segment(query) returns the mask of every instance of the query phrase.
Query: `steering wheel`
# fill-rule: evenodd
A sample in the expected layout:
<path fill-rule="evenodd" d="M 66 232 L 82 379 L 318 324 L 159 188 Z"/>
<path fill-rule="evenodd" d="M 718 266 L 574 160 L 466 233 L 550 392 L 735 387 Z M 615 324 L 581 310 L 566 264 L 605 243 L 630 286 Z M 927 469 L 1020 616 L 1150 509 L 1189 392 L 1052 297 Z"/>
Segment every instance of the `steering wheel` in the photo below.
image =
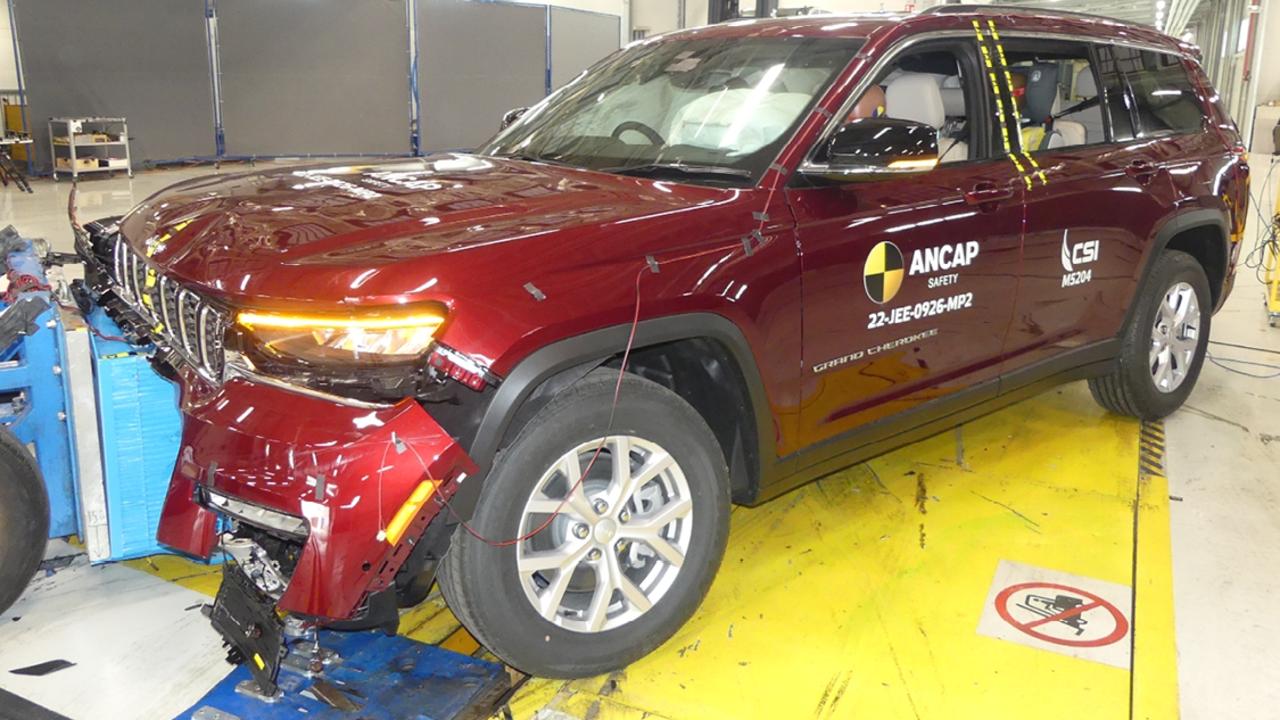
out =
<path fill-rule="evenodd" d="M 634 131 L 642 135 L 652 144 L 656 146 L 665 144 L 665 141 L 658 132 L 649 126 L 641 122 L 632 120 L 628 120 L 617 125 L 610 135 L 614 140 L 620 140 L 623 133 L 627 131 Z"/>

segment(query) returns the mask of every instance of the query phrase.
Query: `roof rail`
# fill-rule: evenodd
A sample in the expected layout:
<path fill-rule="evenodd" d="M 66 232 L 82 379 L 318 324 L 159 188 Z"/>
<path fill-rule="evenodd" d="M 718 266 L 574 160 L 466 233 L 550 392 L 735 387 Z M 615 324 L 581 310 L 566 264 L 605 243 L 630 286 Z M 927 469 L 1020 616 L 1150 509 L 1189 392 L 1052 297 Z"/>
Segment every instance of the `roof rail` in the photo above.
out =
<path fill-rule="evenodd" d="M 1063 10 L 1049 9 L 1037 6 L 1011 5 L 943 4 L 924 9 L 919 14 L 923 15 L 972 13 L 977 14 L 1002 14 L 1024 12 L 1041 15 L 1105 20 L 1114 23 L 1129 25 L 1133 23 L 1110 17 L 1094 14 Z"/>

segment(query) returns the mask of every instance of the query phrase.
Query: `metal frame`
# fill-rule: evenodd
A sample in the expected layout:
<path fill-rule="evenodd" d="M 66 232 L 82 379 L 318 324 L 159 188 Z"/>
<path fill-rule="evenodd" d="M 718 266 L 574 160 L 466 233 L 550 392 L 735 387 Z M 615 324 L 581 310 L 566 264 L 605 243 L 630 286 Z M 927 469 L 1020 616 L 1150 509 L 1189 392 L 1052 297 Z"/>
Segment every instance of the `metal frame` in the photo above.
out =
<path fill-rule="evenodd" d="M 13 398 L 0 407 L 0 422 L 8 427 L 23 444 L 34 448 L 36 459 L 48 491 L 51 518 L 50 537 L 59 537 L 79 533 L 79 521 L 75 490 L 77 479 L 76 448 L 72 440 L 73 410 L 63 365 L 67 352 L 61 317 L 55 304 L 36 319 L 37 329 L 33 334 L 21 336 L 12 346 L 13 350 L 0 363 L 0 392 Z M 25 248 L 0 259 L 11 270 L 34 277 L 39 283 L 47 285 L 47 281 L 30 243 L 26 241 Z M 48 291 L 38 290 L 34 292 L 52 301 Z"/>
<path fill-rule="evenodd" d="M 126 119 L 118 117 L 55 117 L 48 120 L 48 129 L 52 178 L 56 183 L 59 174 L 57 163 L 58 157 L 57 148 L 64 147 L 68 149 L 71 166 L 69 173 L 74 182 L 81 172 L 111 172 L 124 169 L 131 178 L 133 174 Z M 76 165 L 78 147 L 87 147 L 103 148 L 109 151 L 106 156 L 94 155 L 84 155 L 97 159 L 121 159 L 110 154 L 110 148 L 123 147 L 125 164 L 123 168 L 109 165 L 90 168 L 80 168 Z M 77 143 L 72 128 L 73 124 L 78 124 L 84 131 L 86 126 L 106 126 L 118 125 L 119 140 L 87 143 Z M 66 131 L 67 145 L 61 145 L 55 142 L 54 126 L 60 123 Z M 106 127 L 102 127 L 103 132 L 109 132 Z"/>

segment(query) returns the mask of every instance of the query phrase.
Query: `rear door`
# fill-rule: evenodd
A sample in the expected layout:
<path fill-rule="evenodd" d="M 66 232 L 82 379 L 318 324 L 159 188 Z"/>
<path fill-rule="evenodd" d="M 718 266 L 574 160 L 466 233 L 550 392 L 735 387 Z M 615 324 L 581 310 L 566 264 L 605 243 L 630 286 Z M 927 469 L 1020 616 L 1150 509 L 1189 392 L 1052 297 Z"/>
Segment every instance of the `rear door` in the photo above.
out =
<path fill-rule="evenodd" d="M 1147 244 L 1179 195 L 1173 179 L 1178 167 L 1165 145 L 1167 138 L 1140 125 L 1134 112 L 1135 100 L 1126 77 L 1142 68 L 1142 50 L 1016 37 L 1006 39 L 1006 52 L 1011 69 L 1048 64 L 1059 65 L 1056 113 L 1085 105 L 1083 110 L 1064 114 L 1051 126 L 1059 137 L 1048 143 L 1034 143 L 1040 133 L 1023 129 L 1018 139 L 1043 171 L 1026 194 L 1026 227 L 1021 280 L 1007 346 L 1007 372 L 1049 361 L 1065 352 L 1116 336 L 1135 288 Z M 1097 88 L 1103 128 L 1089 121 L 1092 107 L 1083 101 Z M 1023 117 L 1024 126 L 1039 127 L 1044 119 Z"/>
<path fill-rule="evenodd" d="M 1017 281 L 1024 181 L 994 140 L 994 103 L 972 41 L 952 40 L 914 45 L 909 52 L 920 61 L 905 63 L 919 74 L 947 65 L 945 53 L 952 53 L 962 78 L 952 74 L 947 90 L 959 78 L 965 107 L 948 100 L 947 127 L 954 129 L 960 119 L 968 128 L 955 133 L 968 139 L 968 151 L 924 174 L 903 179 L 790 188 L 787 195 L 797 219 L 802 264 L 803 324 L 802 442 L 827 445 L 803 460 L 807 465 L 854 448 L 876 434 L 870 422 L 887 431 L 899 420 L 914 425 L 913 417 L 900 415 L 996 377 Z M 870 434 L 848 435 L 855 429 L 868 429 Z M 895 107 L 887 106 L 884 113 L 895 118 Z M 965 399 L 976 401 L 982 390 Z"/>

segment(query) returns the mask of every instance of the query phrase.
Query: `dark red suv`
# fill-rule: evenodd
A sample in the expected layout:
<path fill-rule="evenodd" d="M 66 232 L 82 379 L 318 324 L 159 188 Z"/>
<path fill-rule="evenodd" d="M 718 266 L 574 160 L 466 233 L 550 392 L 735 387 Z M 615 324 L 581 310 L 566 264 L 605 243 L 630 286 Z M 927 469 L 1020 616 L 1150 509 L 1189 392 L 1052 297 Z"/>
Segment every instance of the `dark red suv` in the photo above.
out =
<path fill-rule="evenodd" d="M 191 180 L 154 196 L 125 217 L 91 224 L 79 239 L 94 293 L 124 324 L 155 342 L 155 363 L 182 386 L 183 439 L 158 536 L 168 546 L 204 558 L 219 548 L 232 558 L 211 617 L 269 690 L 283 649 L 277 609 L 304 625 L 396 627 L 397 607 L 421 601 L 436 575 L 451 608 L 478 639 L 513 666 L 539 675 L 580 676 L 620 667 L 652 650 L 689 617 L 710 585 L 726 544 L 730 503 L 757 504 L 819 476 L 939 431 L 1062 381 L 1087 378 L 1098 402 L 1116 412 L 1152 419 L 1177 409 L 1197 381 L 1213 313 L 1230 290 L 1246 205 L 1248 171 L 1237 134 L 1190 47 L 1149 29 L 1089 17 L 948 6 L 915 16 L 824 16 L 727 23 L 634 42 L 523 113 L 475 152 L 352 166 L 276 170 Z"/>

